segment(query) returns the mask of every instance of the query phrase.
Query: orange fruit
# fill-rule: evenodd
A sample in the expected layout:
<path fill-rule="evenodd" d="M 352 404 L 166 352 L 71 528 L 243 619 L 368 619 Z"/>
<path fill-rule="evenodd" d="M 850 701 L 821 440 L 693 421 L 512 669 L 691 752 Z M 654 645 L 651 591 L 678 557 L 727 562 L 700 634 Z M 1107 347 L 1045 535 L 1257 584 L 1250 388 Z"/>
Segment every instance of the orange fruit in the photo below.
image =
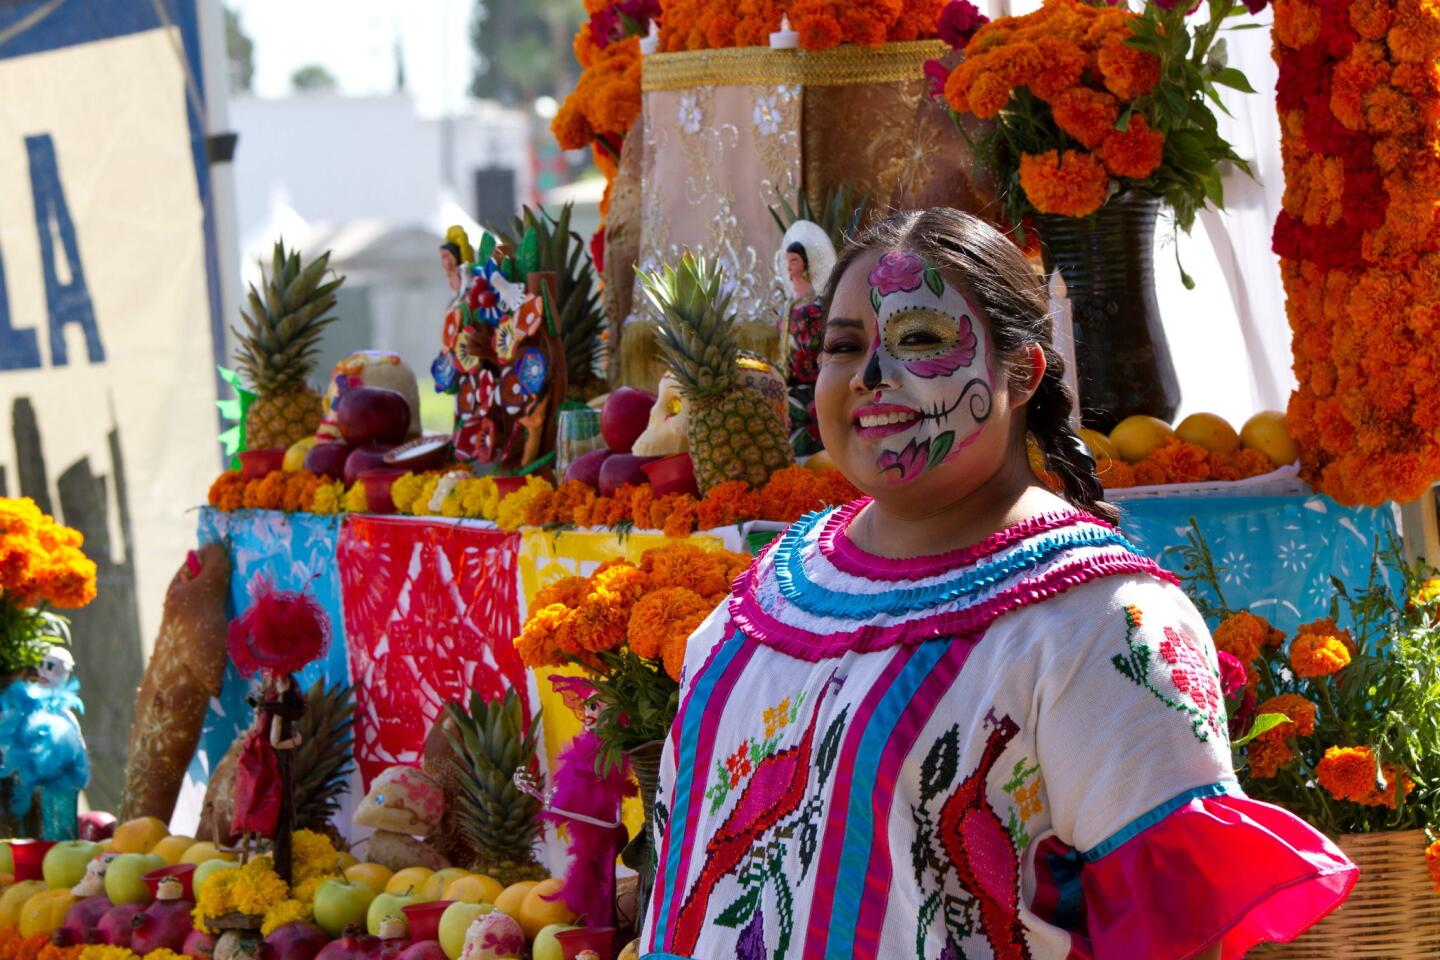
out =
<path fill-rule="evenodd" d="M 360 861 L 355 856 L 348 852 L 340 850 L 337 854 L 337 868 L 342 872 L 349 867 L 357 865 Z"/>
<path fill-rule="evenodd" d="M 1256 414 L 1245 423 L 1240 434 L 1241 445 L 1248 449 L 1257 450 L 1266 455 L 1277 468 L 1296 462 L 1300 455 L 1299 447 L 1290 435 L 1284 414 L 1276 411 L 1265 411 Z"/>
<path fill-rule="evenodd" d="M 1087 428 L 1078 429 L 1078 434 L 1089 450 L 1093 458 L 1097 461 L 1104 459 L 1119 459 L 1119 455 L 1114 446 L 1106 435 L 1098 431 Z"/>
<path fill-rule="evenodd" d="M 527 892 L 521 905 L 519 915 L 514 917 L 525 931 L 527 938 L 532 940 L 547 926 L 573 924 L 576 914 L 558 897 L 564 885 L 560 878 L 550 878 L 537 883 Z"/>
<path fill-rule="evenodd" d="M 426 881 L 420 892 L 427 901 L 441 900 L 445 888 L 452 882 L 469 875 L 469 871 L 462 868 L 451 867 L 442 869 L 433 873 Z"/>
<path fill-rule="evenodd" d="M 472 874 L 453 880 L 446 886 L 440 899 L 453 900 L 474 904 L 481 903 L 494 904 L 504 889 L 498 881 L 486 875 Z"/>
<path fill-rule="evenodd" d="M 1168 424 L 1156 418 L 1144 415 L 1133 415 L 1121 421 L 1112 431 L 1109 438 L 1121 459 L 1133 463 L 1143 460 L 1147 455 L 1173 437 L 1174 433 Z"/>
<path fill-rule="evenodd" d="M 1224 454 L 1234 453 L 1240 446 L 1240 437 L 1228 422 L 1217 415 L 1206 413 L 1196 413 L 1188 416 L 1176 427 L 1175 433 L 1181 440 L 1197 445 L 1209 451 Z"/>
<path fill-rule="evenodd" d="M 344 868 L 343 874 L 347 880 L 362 883 L 371 888 L 377 895 L 386 891 L 387 886 L 393 875 L 392 871 L 383 865 L 369 862 L 363 862 Z"/>
<path fill-rule="evenodd" d="M 149 853 L 163 839 L 169 835 L 167 824 L 155 817 L 142 817 L 125 822 L 117 827 L 112 838 L 112 850 L 117 853 Z"/>
<path fill-rule="evenodd" d="M 528 893 L 537 885 L 539 881 L 521 881 L 506 887 L 494 900 L 495 907 L 518 921 L 521 908 Z"/>
<path fill-rule="evenodd" d="M 386 883 L 384 892 L 402 894 L 407 892 L 422 893 L 426 884 L 434 872 L 428 868 L 419 866 L 405 868 L 394 873 Z"/>
<path fill-rule="evenodd" d="M 196 842 L 194 838 L 181 835 L 171 835 L 160 840 L 149 852 L 159 855 L 166 861 L 167 865 L 175 865 L 181 862 L 184 855 Z"/>
<path fill-rule="evenodd" d="M 824 470 L 835 468 L 835 464 L 830 454 L 826 451 L 822 449 L 811 455 L 803 464 L 808 469 L 818 472 Z"/>

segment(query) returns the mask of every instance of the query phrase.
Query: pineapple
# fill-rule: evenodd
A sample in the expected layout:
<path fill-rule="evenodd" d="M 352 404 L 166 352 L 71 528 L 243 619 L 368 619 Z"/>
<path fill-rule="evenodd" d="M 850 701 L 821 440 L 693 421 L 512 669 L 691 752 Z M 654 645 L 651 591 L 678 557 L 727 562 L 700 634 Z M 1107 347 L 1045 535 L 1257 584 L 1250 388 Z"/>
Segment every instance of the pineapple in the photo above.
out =
<path fill-rule="evenodd" d="M 468 711 L 458 702 L 445 705 L 446 732 L 452 751 L 451 770 L 458 793 L 446 799 L 460 810 L 459 832 L 477 857 L 470 869 L 489 875 L 507 886 L 518 881 L 544 879 L 548 874 L 535 859 L 534 847 L 540 830 L 538 801 L 517 788 L 513 780 L 516 769 L 531 770 L 535 762 L 539 727 L 533 722 L 526 731 L 521 700 L 512 689 L 500 700 L 486 704 L 473 690 Z"/>
<path fill-rule="evenodd" d="M 348 777 L 354 768 L 352 760 L 355 703 L 353 687 L 337 684 L 326 688 L 323 679 L 317 679 L 306 693 L 306 712 L 297 725 L 302 739 L 295 752 L 294 774 L 295 829 L 310 829 L 338 837 L 332 821 L 340 806 L 340 798 L 348 788 Z"/>
<path fill-rule="evenodd" d="M 502 238 L 505 247 L 516 251 L 521 248 L 520 239 L 533 231 L 538 243 L 538 270 L 555 274 L 558 303 L 553 308 L 567 363 L 567 398 L 584 402 L 605 391 L 603 343 L 600 336 L 605 320 L 594 288 L 595 272 L 584 242 L 570 228 L 573 204 L 564 204 L 557 219 L 542 210 L 535 211 L 526 207 L 514 221 L 511 235 Z"/>
<path fill-rule="evenodd" d="M 676 267 L 642 276 L 646 293 L 659 312 L 658 346 L 689 408 L 688 442 L 698 485 L 703 493 L 728 480 L 742 480 L 759 489 L 775 471 L 794 463 L 783 405 L 784 384 L 765 361 L 738 352 L 729 293 L 721 293 L 722 277 L 719 267 L 687 252 Z M 778 394 L 780 405 L 767 393 Z"/>
<path fill-rule="evenodd" d="M 302 268 L 299 252 L 286 252 L 282 241 L 275 244 L 271 269 L 263 279 L 264 297 L 251 285 L 248 296 L 248 310 L 241 309 L 246 330 L 231 328 L 238 342 L 237 365 L 247 384 L 257 395 L 244 420 L 247 449 L 287 449 L 297 441 L 314 434 L 322 418 L 321 396 L 305 382 L 314 368 L 322 329 L 337 318 L 326 313 L 336 304 L 335 292 L 345 278 L 320 283 L 328 267 L 329 251 Z"/>

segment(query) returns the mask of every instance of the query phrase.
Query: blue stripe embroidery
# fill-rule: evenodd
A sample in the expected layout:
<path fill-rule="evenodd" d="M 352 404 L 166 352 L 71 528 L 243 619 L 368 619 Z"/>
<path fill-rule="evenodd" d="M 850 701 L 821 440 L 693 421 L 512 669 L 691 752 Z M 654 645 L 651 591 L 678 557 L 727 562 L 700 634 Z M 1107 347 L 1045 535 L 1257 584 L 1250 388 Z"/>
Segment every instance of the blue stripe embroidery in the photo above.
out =
<path fill-rule="evenodd" d="M 1238 782 L 1228 781 L 1208 784 L 1186 791 L 1159 805 L 1137 818 L 1096 846 L 1082 853 L 1083 858 L 1088 862 L 1095 862 L 1112 852 L 1128 841 L 1161 821 L 1170 814 L 1196 799 L 1205 799 L 1239 793 Z"/>
<path fill-rule="evenodd" d="M 685 723 L 676 749 L 676 778 L 669 821 L 670 843 L 665 865 L 665 896 L 656 915 L 652 944 L 663 941 L 677 885 L 682 881 L 678 876 L 680 860 L 689 825 L 689 798 L 696 773 L 695 757 L 702 720 L 714 689 L 745 641 L 743 634 L 737 630 L 716 655 L 709 669 L 698 677 L 687 701 Z M 702 778 L 709 771 L 698 771 Z"/>
<path fill-rule="evenodd" d="M 921 610 L 950 603 L 977 594 L 1026 570 L 1032 569 L 1059 554 L 1077 548 L 1116 546 L 1134 552 L 1133 545 L 1120 534 L 1105 528 L 1070 530 L 1047 533 L 1007 553 L 1004 558 L 963 569 L 959 576 L 931 586 L 902 588 L 874 593 L 840 593 L 819 586 L 809 577 L 802 559 L 802 540 L 823 516 L 793 524 L 775 550 L 774 578 L 785 599 L 806 612 L 815 615 L 854 619 Z"/>
<path fill-rule="evenodd" d="M 924 680 L 949 649 L 951 640 L 923 643 L 896 678 L 872 714 L 858 747 L 847 810 L 845 834 L 835 888 L 825 955 L 828 960 L 848 960 L 852 957 L 855 933 L 870 857 L 874 826 L 873 796 L 880 762 L 897 723 Z"/>

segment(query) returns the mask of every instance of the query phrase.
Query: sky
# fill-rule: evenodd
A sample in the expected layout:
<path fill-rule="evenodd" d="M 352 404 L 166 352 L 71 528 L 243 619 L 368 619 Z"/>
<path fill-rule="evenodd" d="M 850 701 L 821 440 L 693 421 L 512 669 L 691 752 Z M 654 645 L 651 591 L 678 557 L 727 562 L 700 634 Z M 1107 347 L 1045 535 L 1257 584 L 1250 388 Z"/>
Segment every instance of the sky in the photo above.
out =
<path fill-rule="evenodd" d="M 395 49 L 398 38 L 408 88 L 423 115 L 463 109 L 472 66 L 467 30 L 475 0 L 224 0 L 236 12 L 255 45 L 254 93 L 264 97 L 281 97 L 290 91 L 290 76 L 301 66 L 318 62 L 338 78 L 340 91 L 352 95 L 391 93 L 395 90 Z"/>

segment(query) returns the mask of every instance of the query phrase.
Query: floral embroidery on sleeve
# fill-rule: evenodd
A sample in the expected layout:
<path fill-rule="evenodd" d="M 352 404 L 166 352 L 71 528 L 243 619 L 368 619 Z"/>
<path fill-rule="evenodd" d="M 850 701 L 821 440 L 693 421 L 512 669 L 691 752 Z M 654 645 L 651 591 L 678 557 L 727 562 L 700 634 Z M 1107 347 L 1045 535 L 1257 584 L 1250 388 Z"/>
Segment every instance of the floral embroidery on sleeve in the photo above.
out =
<path fill-rule="evenodd" d="M 797 720 L 806 698 L 804 692 L 792 697 L 788 696 L 775 705 L 763 710 L 764 739 L 747 738 L 741 742 L 733 753 L 716 762 L 715 781 L 706 791 L 706 797 L 711 800 L 710 814 L 714 815 L 723 807 L 731 792 L 740 787 L 761 761 L 774 754 L 778 748 L 783 731 Z"/>
<path fill-rule="evenodd" d="M 1163 629 L 1163 638 L 1155 649 L 1138 636 L 1142 620 L 1141 611 L 1131 604 L 1125 607 L 1127 653 L 1114 656 L 1112 662 L 1120 673 L 1152 694 L 1164 704 L 1188 716 L 1195 736 L 1202 742 L 1208 742 L 1211 736 L 1226 738 L 1225 715 L 1218 670 L 1211 666 L 1201 644 L 1186 631 L 1168 626 Z M 1155 679 L 1156 672 L 1167 677 L 1177 693 L 1173 696 L 1162 689 Z"/>
<path fill-rule="evenodd" d="M 1029 846 L 1031 839 L 1025 823 L 1043 811 L 1044 804 L 1041 795 L 1043 782 L 1039 775 L 1039 765 L 1028 765 L 1028 758 L 1021 758 L 1014 766 L 1010 780 L 1001 788 L 1014 800 L 1015 806 L 1010 813 L 1007 828 L 1017 849 L 1023 850 Z"/>

